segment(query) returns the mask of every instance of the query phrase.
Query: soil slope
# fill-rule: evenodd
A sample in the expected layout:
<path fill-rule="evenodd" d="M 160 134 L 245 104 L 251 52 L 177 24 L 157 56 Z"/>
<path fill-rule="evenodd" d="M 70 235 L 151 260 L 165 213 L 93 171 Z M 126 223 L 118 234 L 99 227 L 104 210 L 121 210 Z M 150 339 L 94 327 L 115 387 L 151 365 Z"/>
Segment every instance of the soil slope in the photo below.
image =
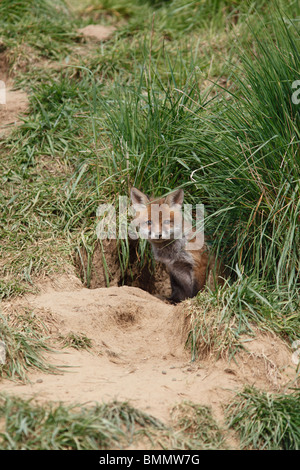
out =
<path fill-rule="evenodd" d="M 25 306 L 38 314 L 48 326 L 51 337 L 58 338 L 71 332 L 83 334 L 93 341 L 90 350 L 60 349 L 47 358 L 54 364 L 64 366 L 61 374 L 55 375 L 34 372 L 29 375 L 30 383 L 22 384 L 4 380 L 0 383 L 0 392 L 9 392 L 27 398 L 34 396 L 40 401 L 79 403 L 124 400 L 166 422 L 171 408 L 180 402 L 187 400 L 211 406 L 217 419 L 223 420 L 222 406 L 232 397 L 234 392 L 249 384 L 268 390 L 281 390 L 296 371 L 289 349 L 279 338 L 269 335 L 261 335 L 248 343 L 249 353 L 239 353 L 234 361 L 217 360 L 212 356 L 200 361 L 191 362 L 189 352 L 185 347 L 187 327 L 187 315 L 183 305 L 174 306 L 138 288 L 129 286 L 91 289 L 84 288 L 76 277 L 63 277 L 54 284 L 44 284 L 39 295 L 30 295 L 2 304 L 5 314 Z"/>

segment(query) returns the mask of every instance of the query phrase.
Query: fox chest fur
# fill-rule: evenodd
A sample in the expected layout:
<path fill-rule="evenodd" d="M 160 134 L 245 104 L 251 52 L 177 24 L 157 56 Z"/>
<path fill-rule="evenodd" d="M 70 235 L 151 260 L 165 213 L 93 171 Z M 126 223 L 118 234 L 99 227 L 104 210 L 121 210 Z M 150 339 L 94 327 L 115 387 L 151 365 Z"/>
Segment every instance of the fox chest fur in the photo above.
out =
<path fill-rule="evenodd" d="M 165 198 L 157 200 L 150 200 L 145 194 L 133 187 L 131 193 L 132 202 L 137 214 L 136 222 L 139 227 L 141 237 L 148 239 L 152 246 L 154 258 L 165 265 L 170 277 L 171 286 L 172 292 L 170 300 L 175 303 L 194 296 L 203 288 L 206 282 L 210 266 L 209 259 L 209 252 L 205 244 L 198 249 L 187 250 L 188 241 L 182 230 L 183 219 L 181 210 L 183 202 L 183 190 L 178 190 L 172 193 Z"/>

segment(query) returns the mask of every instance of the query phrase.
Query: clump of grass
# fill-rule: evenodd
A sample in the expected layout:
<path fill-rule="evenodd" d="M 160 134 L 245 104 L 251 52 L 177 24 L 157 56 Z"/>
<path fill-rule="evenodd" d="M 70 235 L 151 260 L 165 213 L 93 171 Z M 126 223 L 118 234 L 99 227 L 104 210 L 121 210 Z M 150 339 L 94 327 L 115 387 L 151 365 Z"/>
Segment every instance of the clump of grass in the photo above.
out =
<path fill-rule="evenodd" d="M 217 233 L 217 245 L 226 250 L 228 263 L 233 268 L 237 265 L 248 274 L 253 273 L 256 278 L 277 285 L 278 290 L 289 290 L 292 297 L 299 287 L 299 233 L 297 229 L 300 215 L 299 194 L 299 114 L 298 105 L 292 101 L 292 83 L 299 78 L 299 32 L 292 21 L 288 22 L 278 14 L 272 21 L 273 31 L 265 30 L 264 39 L 261 32 L 255 39 L 256 55 L 249 50 L 240 52 L 244 75 L 237 90 L 215 108 L 216 114 L 208 116 L 206 131 L 191 133 L 191 142 L 198 139 L 199 145 L 194 143 L 194 150 L 202 164 L 197 166 L 195 158 L 189 158 L 189 169 L 194 172 L 193 179 L 207 210 L 206 230 Z"/>
<path fill-rule="evenodd" d="M 186 347 L 191 350 L 191 357 L 192 361 L 204 358 L 210 355 L 217 358 L 222 357 L 230 357 L 234 355 L 236 351 L 243 346 L 239 338 L 239 325 L 237 319 L 231 311 L 225 311 L 217 300 L 207 292 L 203 292 L 198 294 L 195 300 L 191 302 L 187 300 L 185 307 L 187 314 L 186 322 L 187 336 Z M 245 328 L 240 330 L 240 332 L 245 332 Z"/>
<path fill-rule="evenodd" d="M 10 49 L 10 56 L 15 48 L 15 55 L 20 54 L 20 45 L 22 42 L 22 48 L 29 46 L 39 55 L 48 57 L 57 58 L 63 53 L 65 53 L 69 50 L 71 42 L 79 38 L 77 31 L 75 19 L 70 12 L 65 2 L 62 0 L 48 1 L 50 0 L 3 0 L 0 4 L 0 31 L 3 47 Z"/>
<path fill-rule="evenodd" d="M 94 116 L 97 108 L 102 86 L 96 86 L 93 77 L 88 69 L 81 70 L 80 81 L 71 76 L 77 68 L 70 67 L 53 77 L 49 78 L 41 83 L 32 83 L 30 93 L 30 115 L 23 118 L 23 123 L 13 137 L 14 145 L 14 158 L 20 165 L 24 176 L 24 171 L 37 165 L 41 156 L 49 155 L 54 158 L 60 156 L 63 162 L 78 163 L 78 155 L 74 160 L 74 151 L 82 154 L 87 153 L 89 156 L 91 146 L 94 142 L 95 136 L 92 131 L 95 125 Z M 23 143 L 23 150 L 19 148 L 20 138 Z M 85 133 L 87 140 L 77 140 L 83 138 Z"/>
<path fill-rule="evenodd" d="M 224 437 L 217 422 L 215 420 L 212 414 L 211 408 L 206 406 L 201 405 L 190 402 L 184 402 L 172 408 L 171 414 L 173 430 L 177 431 L 179 439 L 186 449 L 218 449 L 224 446 Z"/>
<path fill-rule="evenodd" d="M 143 443 L 146 448 L 186 450 L 203 449 L 218 449 L 223 446 L 224 440 L 221 430 L 212 415 L 210 408 L 189 402 L 185 402 L 174 407 L 171 413 L 172 425 L 167 426 L 154 417 L 133 407 L 129 403 L 116 401 L 88 406 L 78 404 L 68 405 L 48 403 L 42 406 L 30 400 L 24 400 L 15 396 L 0 395 L 0 418 L 1 422 L 0 449 L 5 450 L 78 450 L 125 449 Z"/>
<path fill-rule="evenodd" d="M 78 350 L 86 349 L 87 350 L 91 348 L 92 346 L 92 340 L 85 335 L 83 334 L 71 332 L 61 338 L 63 346 L 64 347 L 71 347 Z"/>
<path fill-rule="evenodd" d="M 41 406 L 32 402 L 32 400 L 26 401 L 16 397 L 2 396 L 0 400 L 0 418 L 3 423 L 4 429 L 0 434 L 0 449 L 6 450 L 91 450 L 124 448 L 132 443 L 142 428 L 164 429 L 164 425 L 153 417 L 136 409 L 125 403 L 115 402 L 87 407 L 76 405 L 66 406 L 62 404 L 58 405 L 49 404 Z"/>
<path fill-rule="evenodd" d="M 300 450 L 300 392 L 297 390 L 289 394 L 273 394 L 260 391 L 254 388 L 245 388 L 243 392 L 238 393 L 232 403 L 226 409 L 228 426 L 237 431 L 241 439 L 241 447 L 248 448 L 264 450 Z"/>
<path fill-rule="evenodd" d="M 212 291 L 207 290 L 199 293 L 193 301 L 187 301 L 185 309 L 188 315 L 186 323 L 187 333 L 187 340 L 186 344 L 191 350 L 192 360 L 206 356 L 210 354 L 216 357 L 232 358 L 239 349 L 246 349 L 243 335 L 254 336 L 260 330 L 275 332 L 285 340 L 291 342 L 297 339 L 300 333 L 300 325 L 298 312 L 299 306 L 297 295 L 290 298 L 289 293 L 278 292 L 276 285 L 272 288 L 263 281 L 257 280 L 255 276 L 247 276 L 236 269 L 237 279 L 233 282 L 226 281 L 224 285 Z"/>
<path fill-rule="evenodd" d="M 30 288 L 27 283 L 26 286 L 19 280 L 14 278 L 12 279 L 8 279 L 0 281 L 0 297 L 1 299 L 10 297 L 16 295 L 20 295 L 30 290 Z"/>
<path fill-rule="evenodd" d="M 28 372 L 33 369 L 39 370 L 48 373 L 59 373 L 59 368 L 47 362 L 45 358 L 45 353 L 52 350 L 48 345 L 43 324 L 37 324 L 37 319 L 29 318 L 25 321 L 24 318 L 15 318 L 1 314 L 0 317 L 0 339 L 5 343 L 6 351 L 6 363 L 0 366 L 0 377 L 7 378 L 14 380 L 20 380 L 24 382 L 28 381 Z"/>
<path fill-rule="evenodd" d="M 192 128 L 195 123 L 195 116 L 203 114 L 209 101 L 207 95 L 202 95 L 197 84 L 199 80 L 199 71 L 191 63 L 188 69 L 183 63 L 183 59 L 178 56 L 179 70 L 176 74 L 167 52 L 165 52 L 164 59 L 168 62 L 170 78 L 165 82 L 156 68 L 155 62 L 149 65 L 146 54 L 151 56 L 150 52 L 145 45 L 145 58 L 142 64 L 142 70 L 137 75 L 133 86 L 116 86 L 110 90 L 110 96 L 102 98 L 102 105 L 106 114 L 106 123 L 108 133 L 113 150 L 113 156 L 110 160 L 109 174 L 114 176 L 110 183 L 117 189 L 126 182 L 126 191 L 129 192 L 131 183 L 151 193 L 160 194 L 177 185 L 182 178 L 182 168 L 184 164 L 184 155 L 182 151 L 185 141 L 185 133 L 187 128 Z M 192 110 L 187 109 L 187 105 L 192 105 Z M 177 144 L 174 146 L 174 138 Z"/>

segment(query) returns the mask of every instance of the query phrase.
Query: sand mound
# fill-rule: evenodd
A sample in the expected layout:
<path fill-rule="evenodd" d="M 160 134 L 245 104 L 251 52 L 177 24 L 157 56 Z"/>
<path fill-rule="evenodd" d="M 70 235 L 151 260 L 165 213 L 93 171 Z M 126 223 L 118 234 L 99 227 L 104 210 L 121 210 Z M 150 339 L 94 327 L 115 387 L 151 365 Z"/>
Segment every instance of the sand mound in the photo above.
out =
<path fill-rule="evenodd" d="M 112 36 L 116 29 L 114 26 L 108 26 L 97 24 L 90 24 L 83 28 L 79 29 L 79 33 L 88 38 L 93 39 L 99 42 L 101 42 L 107 40 Z"/>
<path fill-rule="evenodd" d="M 182 306 L 173 306 L 138 288 L 128 286 L 91 289 L 84 288 L 75 282 L 73 289 L 60 290 L 64 287 L 64 281 L 58 291 L 49 284 L 40 294 L 4 303 L 4 313 L 26 306 L 36 312 L 50 325 L 50 331 L 53 338 L 70 333 L 81 333 L 92 340 L 91 350 L 60 349 L 58 354 L 51 354 L 50 361 L 67 367 L 61 375 L 49 375 L 38 372 L 30 373 L 31 384 L 16 384 L 4 379 L 0 384 L 0 390 L 26 397 L 36 396 L 39 401 L 88 402 L 117 400 L 124 400 L 167 422 L 170 409 L 178 403 L 187 400 L 211 406 L 217 418 L 222 419 L 222 405 L 232 397 L 233 393 L 248 384 L 255 385 L 266 390 L 279 390 L 286 384 L 295 367 L 292 362 L 290 352 L 282 341 L 272 335 L 261 335 L 249 343 L 250 354 L 242 353 L 230 362 L 210 357 L 191 363 L 189 350 L 185 349 L 187 316 Z"/>

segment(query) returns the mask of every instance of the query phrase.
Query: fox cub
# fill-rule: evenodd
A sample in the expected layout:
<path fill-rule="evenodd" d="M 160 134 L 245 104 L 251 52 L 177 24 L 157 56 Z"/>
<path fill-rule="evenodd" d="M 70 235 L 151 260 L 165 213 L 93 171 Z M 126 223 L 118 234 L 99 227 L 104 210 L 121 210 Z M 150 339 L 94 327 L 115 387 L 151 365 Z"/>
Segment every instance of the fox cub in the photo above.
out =
<path fill-rule="evenodd" d="M 205 284 L 211 282 L 212 271 L 217 261 L 210 255 L 208 247 L 204 242 L 203 236 L 197 236 L 194 228 L 190 225 L 187 230 L 183 220 L 182 211 L 182 207 L 184 196 L 184 191 L 179 189 L 161 199 L 151 199 L 136 188 L 131 188 L 131 200 L 136 213 L 135 224 L 139 226 L 140 236 L 149 240 L 152 246 L 153 253 L 156 260 L 163 263 L 166 267 L 170 277 L 172 293 L 169 300 L 175 304 L 185 299 L 193 297 L 203 288 Z M 191 248 L 192 242 L 196 243 Z"/>

